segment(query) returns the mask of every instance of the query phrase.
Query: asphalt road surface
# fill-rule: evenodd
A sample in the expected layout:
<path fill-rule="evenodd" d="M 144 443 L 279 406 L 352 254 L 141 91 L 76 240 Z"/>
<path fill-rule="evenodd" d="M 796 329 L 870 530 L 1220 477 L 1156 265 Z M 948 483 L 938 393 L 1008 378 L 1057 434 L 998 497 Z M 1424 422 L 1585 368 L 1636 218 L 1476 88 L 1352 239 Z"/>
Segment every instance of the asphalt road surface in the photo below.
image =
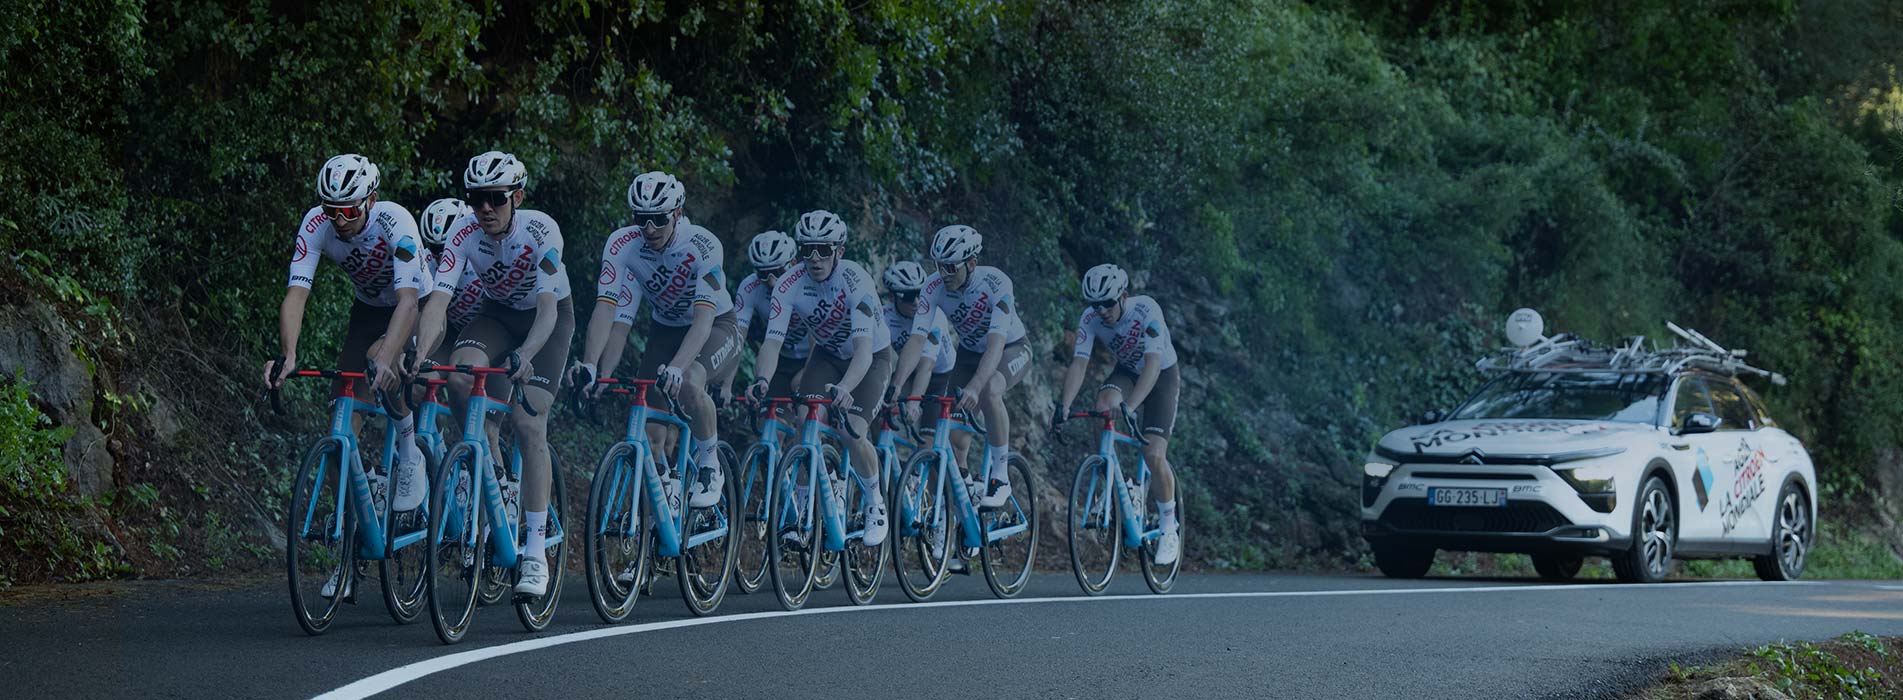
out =
<path fill-rule="evenodd" d="M 891 585 L 872 608 L 852 608 L 841 589 L 819 592 L 806 612 L 781 614 L 770 593 L 730 596 L 714 618 L 690 618 L 669 580 L 639 604 L 629 625 L 600 626 L 577 575 L 569 580 L 556 622 L 542 635 L 526 635 L 508 607 L 483 608 L 466 643 L 440 646 L 426 621 L 397 627 L 369 588 L 321 637 L 307 637 L 295 626 L 281 583 L 136 583 L 15 592 L 0 607 L 0 695 L 11 697 L 358 697 L 383 691 L 384 697 L 951 698 L 1307 697 L 1312 698 L 1612 697 L 1657 675 L 1665 663 L 1783 639 L 1823 639 L 1853 630 L 1903 636 L 1903 582 L 1692 582 L 1647 586 L 1600 583 L 1553 585 L 1514 579 L 1396 581 L 1370 576 L 1186 575 L 1170 596 L 1152 596 L 1135 576 L 1121 576 L 1107 598 L 1085 599 L 1067 573 L 1040 574 L 1017 601 L 993 601 L 981 578 L 959 577 L 928 605 L 909 604 Z"/>

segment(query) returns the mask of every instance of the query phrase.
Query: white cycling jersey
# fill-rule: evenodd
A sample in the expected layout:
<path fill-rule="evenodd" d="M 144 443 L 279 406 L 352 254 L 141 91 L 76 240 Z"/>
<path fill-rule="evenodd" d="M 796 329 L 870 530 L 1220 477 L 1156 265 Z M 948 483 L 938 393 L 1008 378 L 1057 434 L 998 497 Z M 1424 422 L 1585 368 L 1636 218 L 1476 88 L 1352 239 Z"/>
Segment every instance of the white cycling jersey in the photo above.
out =
<path fill-rule="evenodd" d="M 1152 352 L 1161 354 L 1161 370 L 1169 369 L 1177 363 L 1177 356 L 1160 305 L 1150 296 L 1130 296 L 1125 299 L 1122 314 L 1115 323 L 1105 321 L 1094 306 L 1086 308 L 1080 319 L 1073 351 L 1075 357 L 1087 358 L 1091 355 L 1093 340 L 1102 341 L 1115 357 L 1118 366 L 1134 373 L 1141 372 L 1145 355 Z"/>
<path fill-rule="evenodd" d="M 956 359 L 956 349 L 952 341 L 950 324 L 942 312 L 932 307 L 933 320 L 925 337 L 925 343 L 919 354 L 921 362 L 933 362 L 933 372 L 939 374 L 950 372 L 954 367 Z M 892 338 L 907 338 L 914 319 L 900 313 L 893 304 L 887 303 L 882 310 L 883 319 Z"/>
<path fill-rule="evenodd" d="M 761 322 L 759 326 L 763 337 L 771 304 L 773 288 L 758 277 L 758 273 L 752 273 L 743 279 L 735 296 L 738 330 L 742 336 L 747 335 L 756 317 Z M 808 326 L 796 317 L 789 320 L 787 332 L 780 352 L 781 358 L 804 360 L 810 355 L 812 344 Z"/>
<path fill-rule="evenodd" d="M 483 301 L 482 286 L 479 280 L 472 279 L 471 283 L 457 288 L 446 309 L 445 324 L 451 327 L 459 327 L 467 324 L 481 308 Z M 428 288 L 432 296 L 436 294 L 445 293 L 435 287 L 434 278 L 445 258 L 444 251 L 426 251 L 424 255 L 426 275 L 430 280 Z M 453 270 L 439 274 L 449 275 Z"/>
<path fill-rule="evenodd" d="M 796 316 L 810 331 L 812 344 L 842 359 L 852 358 L 852 340 L 863 337 L 870 338 L 870 350 L 876 352 L 890 346 L 890 335 L 875 310 L 879 308 L 874 279 L 856 261 L 838 260 L 829 279 L 822 281 L 812 279 L 805 264 L 795 265 L 785 272 L 769 303 L 767 338 L 785 340 Z"/>
<path fill-rule="evenodd" d="M 734 309 L 732 298 L 726 287 L 721 243 L 711 232 L 683 218 L 677 224 L 672 241 L 661 251 L 647 247 L 639 226 L 623 227 L 610 235 L 601 255 L 603 263 L 598 283 L 598 300 L 617 302 L 616 321 L 632 325 L 640 302 L 645 299 L 650 306 L 650 316 L 655 323 L 672 327 L 691 326 L 693 308 L 698 305 L 709 305 L 718 316 Z"/>
<path fill-rule="evenodd" d="M 392 202 L 378 201 L 366 215 L 370 217 L 363 230 L 348 240 L 340 238 L 322 207 L 314 207 L 303 216 L 289 268 L 288 286 L 312 288 L 320 257 L 328 258 L 342 267 L 353 283 L 357 300 L 367 305 L 383 308 L 395 307 L 398 301 L 397 289 L 416 289 L 420 295 L 426 291 L 420 243 L 414 218 L 406 209 Z"/>
<path fill-rule="evenodd" d="M 916 335 L 927 333 L 933 315 L 929 312 L 934 309 L 941 311 L 959 337 L 958 347 L 964 351 L 982 353 L 985 349 L 987 336 L 994 332 L 1003 332 L 1007 343 L 1018 342 L 1026 336 L 1026 329 L 1017 313 L 1012 284 L 1008 276 L 995 267 L 977 266 L 971 272 L 963 289 L 955 292 L 948 289 L 940 273 L 932 275 L 922 288 L 910 333 Z"/>
<path fill-rule="evenodd" d="M 563 239 L 555 222 L 544 213 L 536 210 L 517 209 L 509 231 L 501 237 L 488 236 L 482 229 L 473 214 L 464 215 L 451 225 L 452 234 L 438 260 L 435 278 L 435 292 L 456 294 L 470 285 L 479 285 L 482 301 L 517 310 L 533 310 L 541 293 L 553 293 L 558 300 L 568 298 L 570 291 L 562 258 Z"/>

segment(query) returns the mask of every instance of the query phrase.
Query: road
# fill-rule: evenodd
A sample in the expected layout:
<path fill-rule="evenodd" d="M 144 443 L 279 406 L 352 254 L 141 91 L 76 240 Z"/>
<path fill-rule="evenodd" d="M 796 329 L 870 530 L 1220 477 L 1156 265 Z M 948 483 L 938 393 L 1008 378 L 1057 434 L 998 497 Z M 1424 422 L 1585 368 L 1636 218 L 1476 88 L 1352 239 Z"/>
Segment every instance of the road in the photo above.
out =
<path fill-rule="evenodd" d="M 492 691 L 513 686 L 521 697 L 800 698 L 813 697 L 1273 697 L 1306 698 L 1610 697 L 1657 674 L 1665 661 L 1784 639 L 1822 639 L 1853 630 L 1903 636 L 1903 582 L 1694 582 L 1649 586 L 1602 584 L 1545 585 L 1516 579 L 1395 581 L 1369 576 L 1189 575 L 1170 596 L 1152 596 L 1135 577 L 1120 578 L 1108 598 L 1082 599 L 1068 574 L 1038 575 L 1018 601 L 993 602 L 980 579 L 957 579 L 929 605 L 908 604 L 893 588 L 872 608 L 850 608 L 842 590 L 820 592 L 808 612 L 780 615 L 770 593 L 729 597 L 716 618 L 690 618 L 676 596 L 643 599 L 628 626 L 598 625 L 581 585 L 567 586 L 557 622 L 541 635 L 526 635 L 507 608 L 484 608 L 468 642 L 451 648 L 439 645 L 426 622 L 398 627 L 371 594 L 344 612 L 324 637 L 305 637 L 290 616 L 281 583 L 204 584 L 144 582 L 12 594 L 0 608 L 0 686 L 9 697 L 311 697 L 335 691 L 340 698 L 388 689 L 384 697 L 497 697 Z"/>

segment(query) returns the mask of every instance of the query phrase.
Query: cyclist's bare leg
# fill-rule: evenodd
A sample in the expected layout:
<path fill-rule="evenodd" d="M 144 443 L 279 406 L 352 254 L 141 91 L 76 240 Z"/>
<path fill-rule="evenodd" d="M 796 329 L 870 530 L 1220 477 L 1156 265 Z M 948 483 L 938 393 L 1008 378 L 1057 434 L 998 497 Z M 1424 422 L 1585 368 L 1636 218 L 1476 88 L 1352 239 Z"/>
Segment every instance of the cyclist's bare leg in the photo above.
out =
<path fill-rule="evenodd" d="M 860 416 L 848 414 L 847 420 L 852 429 L 862 437 L 851 439 L 847 436 L 848 447 L 855 472 L 876 488 L 880 478 L 879 473 L 880 467 L 874 446 L 867 436 L 869 429 L 867 420 Z"/>
<path fill-rule="evenodd" d="M 1006 381 L 1002 372 L 994 372 L 990 378 L 980 399 L 980 407 L 985 419 L 992 464 L 985 477 L 1009 481 L 1009 476 L 1003 465 L 1008 450 L 1010 430 L 1009 419 L 1004 400 Z"/>
<path fill-rule="evenodd" d="M 1151 494 L 1161 504 L 1175 501 L 1175 488 L 1172 470 L 1167 458 L 1168 439 L 1155 433 L 1147 433 L 1148 443 L 1143 449 L 1145 460 L 1154 476 L 1150 483 Z"/>
<path fill-rule="evenodd" d="M 550 408 L 553 402 L 553 394 L 535 385 L 524 388 L 527 401 L 537 410 L 537 415 L 531 416 L 519 405 L 514 406 L 509 417 L 517 449 L 521 451 L 523 464 L 522 485 L 523 510 L 530 512 L 542 512 L 547 510 L 551 499 L 551 460 L 547 440 L 547 427 Z"/>
<path fill-rule="evenodd" d="M 708 378 L 706 369 L 698 362 L 689 364 L 684 375 L 685 386 L 681 388 L 678 398 L 683 410 L 692 418 L 692 432 L 697 445 L 710 445 L 718 439 L 717 430 L 717 409 L 710 397 L 706 388 Z"/>

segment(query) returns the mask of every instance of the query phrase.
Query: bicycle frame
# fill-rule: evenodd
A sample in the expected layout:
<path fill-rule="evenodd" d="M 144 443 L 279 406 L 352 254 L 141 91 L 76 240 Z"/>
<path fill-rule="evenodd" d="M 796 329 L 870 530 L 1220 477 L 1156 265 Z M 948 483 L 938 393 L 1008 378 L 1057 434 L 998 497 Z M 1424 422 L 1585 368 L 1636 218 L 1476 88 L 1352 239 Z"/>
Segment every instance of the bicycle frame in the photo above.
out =
<path fill-rule="evenodd" d="M 687 465 L 696 445 L 689 424 L 674 414 L 652 408 L 648 403 L 647 394 L 655 381 L 614 378 L 599 378 L 598 383 L 613 385 L 629 384 L 635 388 L 613 387 L 608 392 L 635 396 L 622 442 L 632 445 L 630 453 L 636 468 L 619 470 L 609 488 L 607 503 L 618 503 L 624 488 L 639 488 L 645 494 L 648 505 L 659 517 L 653 518 L 656 554 L 665 557 L 679 557 L 683 551 L 724 536 L 732 526 L 720 512 L 717 526 L 706 531 L 691 534 L 682 542 L 688 509 L 684 492 L 679 509 L 669 505 L 645 429 L 650 422 L 677 428 L 680 432 L 674 465 Z M 627 518 L 626 537 L 634 534 L 632 528 L 640 526 L 640 517 Z"/>
<path fill-rule="evenodd" d="M 762 406 L 762 420 L 757 444 L 762 445 L 765 451 L 765 474 L 760 476 L 762 483 L 770 485 L 777 474 L 782 451 L 780 444 L 780 435 L 794 433 L 794 429 L 778 417 L 780 408 L 793 404 L 790 398 L 774 398 L 766 400 Z M 758 518 L 758 522 L 766 522 L 771 505 L 764 497 L 761 501 L 760 513 L 754 514 L 742 514 L 746 518 Z M 751 490 L 756 472 L 747 466 L 740 493 L 746 493 Z"/>
<path fill-rule="evenodd" d="M 898 458 L 898 448 L 903 446 L 908 454 L 916 452 L 919 447 L 918 442 L 900 435 L 893 427 L 894 422 L 903 420 L 897 404 L 887 408 L 885 419 L 875 442 L 875 449 L 882 463 L 881 481 L 885 489 L 883 493 L 892 493 L 893 484 L 904 464 Z M 907 428 L 912 428 L 908 423 Z"/>
<path fill-rule="evenodd" d="M 428 451 L 440 461 L 447 453 L 448 444 L 438 427 L 438 420 L 445 414 L 450 412 L 450 408 L 443 402 L 439 395 L 441 389 L 448 381 L 440 379 L 420 379 L 415 380 L 427 388 L 422 404 L 415 408 L 416 420 L 416 434 L 424 450 Z"/>
<path fill-rule="evenodd" d="M 809 396 L 801 401 L 806 409 L 806 416 L 800 431 L 800 445 L 808 448 L 810 471 L 807 477 L 807 485 L 811 493 L 824 495 L 817 510 L 822 520 L 822 547 L 829 551 L 844 551 L 846 541 L 856 536 L 863 537 L 863 529 L 846 532 L 844 522 L 845 514 L 835 506 L 831 494 L 834 487 L 833 480 L 823 467 L 823 440 L 830 439 L 840 447 L 840 469 L 854 479 L 859 480 L 861 494 L 867 492 L 866 483 L 852 466 L 850 449 L 846 449 L 846 440 L 820 417 L 822 407 L 831 403 L 830 399 Z M 806 519 L 814 516 L 813 512 L 803 516 L 793 513 L 803 527 Z"/>
<path fill-rule="evenodd" d="M 489 412 L 507 414 L 512 410 L 509 404 L 489 397 L 486 390 L 487 379 L 493 375 L 507 373 L 506 369 L 442 365 L 427 367 L 423 371 L 451 371 L 473 374 L 475 378 L 468 400 L 469 404 L 460 443 L 470 445 L 478 465 L 491 465 L 491 454 L 486 437 L 486 423 Z M 508 535 L 491 539 L 491 563 L 498 567 L 514 568 L 522 554 L 516 546 L 517 524 L 508 516 L 500 486 L 491 469 L 481 468 L 476 470 L 481 478 L 480 489 L 486 510 L 496 532 Z M 559 512 L 551 508 L 548 520 L 546 542 L 549 547 L 559 544 L 565 536 Z M 519 479 L 522 467 L 522 457 L 519 447 L 512 446 L 509 462 L 509 475 Z M 461 536 L 467 545 L 473 546 L 478 533 L 469 527 L 460 527 L 453 533 L 446 527 L 444 536 Z M 451 499 L 450 512 L 445 515 L 453 521 L 466 525 L 468 520 L 456 511 L 461 506 Z M 445 468 L 441 476 L 445 481 L 440 488 L 454 488 L 447 480 L 458 478 L 452 470 Z"/>
<path fill-rule="evenodd" d="M 1085 512 L 1100 521 L 1094 524 L 1107 530 L 1110 513 L 1108 508 L 1103 509 L 1100 519 L 1096 518 L 1096 503 L 1102 490 L 1098 487 L 1099 479 L 1110 481 L 1117 507 L 1122 515 L 1122 538 L 1124 546 L 1134 548 L 1162 536 L 1161 526 L 1147 530 L 1141 529 L 1141 518 L 1132 505 L 1130 485 L 1123 479 L 1117 445 L 1128 445 L 1137 449 L 1137 474 L 1135 488 L 1145 494 L 1151 474 L 1141 450 L 1146 442 L 1117 430 L 1112 415 L 1106 413 L 1075 413 L 1070 416 L 1102 419 L 1097 455 L 1104 460 L 1105 466 L 1100 476 L 1093 476 Z"/>
<path fill-rule="evenodd" d="M 1020 510 L 1015 524 L 993 530 L 982 529 L 980 514 L 965 484 L 965 472 L 953 455 L 951 437 L 954 431 L 966 432 L 980 438 L 985 437 L 985 431 L 965 422 L 954 419 L 951 407 L 956 397 L 932 397 L 941 404 L 930 449 L 946 468 L 939 469 L 936 482 L 928 488 L 940 488 L 954 471 L 958 477 L 951 481 L 952 504 L 960 524 L 961 546 L 968 548 L 976 548 L 1025 531 L 1028 527 L 1029 518 L 1025 516 L 1015 498 L 1011 502 L 1011 508 Z M 900 523 L 923 522 L 914 517 L 917 504 L 899 497 Z M 989 465 L 991 446 L 986 441 L 981 456 L 981 464 Z M 910 397 L 906 400 L 919 400 L 923 397 Z M 917 532 L 906 532 L 913 536 Z"/>
<path fill-rule="evenodd" d="M 385 420 L 384 447 L 381 462 L 386 474 L 395 461 L 395 431 L 390 429 L 389 414 L 380 407 L 356 398 L 353 380 L 365 378 L 365 373 L 328 370 L 300 370 L 289 375 L 297 377 L 326 377 L 339 379 L 339 388 L 332 402 L 333 412 L 329 437 L 342 443 L 339 452 L 344 463 L 339 465 L 337 477 L 337 493 L 348 494 L 348 499 L 338 501 L 330 538 L 339 539 L 342 535 L 344 508 L 353 508 L 358 522 L 358 558 L 377 561 L 386 557 L 384 524 L 372 497 L 368 478 L 363 469 L 358 442 L 352 419 L 358 413 L 381 418 Z M 317 510 L 306 511 L 301 534 L 308 538 Z M 328 459 L 321 464 L 313 481 L 321 482 L 327 477 Z M 407 543 L 399 540 L 399 548 Z"/>

